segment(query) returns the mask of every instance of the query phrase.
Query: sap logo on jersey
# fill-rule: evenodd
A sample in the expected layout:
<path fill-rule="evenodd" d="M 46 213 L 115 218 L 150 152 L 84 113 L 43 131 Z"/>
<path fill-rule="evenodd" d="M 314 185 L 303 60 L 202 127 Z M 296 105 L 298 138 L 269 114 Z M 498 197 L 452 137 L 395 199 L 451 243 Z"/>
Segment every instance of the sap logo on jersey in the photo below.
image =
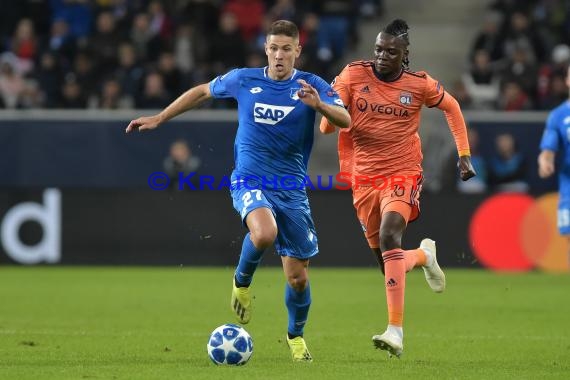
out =
<path fill-rule="evenodd" d="M 256 102 L 254 106 L 254 120 L 259 123 L 266 124 L 274 125 L 286 117 L 295 107 L 289 106 L 280 106 L 272 105 L 261 103 Z"/>

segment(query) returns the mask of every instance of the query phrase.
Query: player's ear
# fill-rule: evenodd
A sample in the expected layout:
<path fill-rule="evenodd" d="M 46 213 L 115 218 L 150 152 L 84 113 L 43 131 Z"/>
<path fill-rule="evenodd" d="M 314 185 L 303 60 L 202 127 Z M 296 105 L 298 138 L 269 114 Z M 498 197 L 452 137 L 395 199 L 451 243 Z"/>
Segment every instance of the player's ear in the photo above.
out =
<path fill-rule="evenodd" d="M 301 45 L 297 45 L 296 52 L 296 58 L 299 58 L 300 55 L 302 50 L 302 46 Z"/>

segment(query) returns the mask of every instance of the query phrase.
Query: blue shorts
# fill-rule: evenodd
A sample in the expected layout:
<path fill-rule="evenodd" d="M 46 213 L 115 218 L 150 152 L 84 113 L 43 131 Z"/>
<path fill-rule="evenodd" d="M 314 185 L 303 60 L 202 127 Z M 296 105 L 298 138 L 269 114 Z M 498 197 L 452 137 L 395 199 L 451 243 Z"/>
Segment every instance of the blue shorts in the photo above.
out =
<path fill-rule="evenodd" d="M 232 186 L 230 190 L 233 200 L 233 206 L 240 215 L 243 223 L 250 212 L 258 208 L 264 207 L 270 209 L 275 218 L 278 230 L 275 245 L 278 255 L 294 257 L 300 259 L 308 259 L 318 253 L 318 244 L 315 227 L 310 211 L 308 200 L 304 191 L 292 191 L 261 189 L 249 189 L 243 186 L 239 187 Z"/>

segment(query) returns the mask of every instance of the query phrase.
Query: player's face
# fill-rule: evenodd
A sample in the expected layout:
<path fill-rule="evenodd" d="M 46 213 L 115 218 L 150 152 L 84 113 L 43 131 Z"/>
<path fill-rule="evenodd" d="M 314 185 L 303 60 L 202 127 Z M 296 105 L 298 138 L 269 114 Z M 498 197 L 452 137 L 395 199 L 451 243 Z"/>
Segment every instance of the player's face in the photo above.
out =
<path fill-rule="evenodd" d="M 401 38 L 385 33 L 381 32 L 376 39 L 374 52 L 375 60 L 375 68 L 380 74 L 390 79 L 399 75 L 402 68 L 402 63 L 408 52 L 405 43 Z"/>
<path fill-rule="evenodd" d="M 269 35 L 266 40 L 265 47 L 266 54 L 268 58 L 269 74 L 270 78 L 276 80 L 283 80 L 287 79 L 291 76 L 296 58 L 299 57 L 301 50 L 298 40 L 288 36 L 282 35 Z"/>

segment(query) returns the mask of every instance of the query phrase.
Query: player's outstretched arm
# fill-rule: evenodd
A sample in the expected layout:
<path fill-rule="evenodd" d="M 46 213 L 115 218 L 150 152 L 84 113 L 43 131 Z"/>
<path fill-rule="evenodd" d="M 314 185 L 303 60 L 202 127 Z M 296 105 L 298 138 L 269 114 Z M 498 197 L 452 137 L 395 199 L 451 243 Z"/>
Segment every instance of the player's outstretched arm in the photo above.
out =
<path fill-rule="evenodd" d="M 471 161 L 471 157 L 468 155 L 463 155 L 465 156 L 460 156 L 457 164 L 460 174 L 460 176 L 461 180 L 466 181 L 476 175 L 476 173 L 473 166 Z"/>
<path fill-rule="evenodd" d="M 555 169 L 555 152 L 550 150 L 542 150 L 538 157 L 538 173 L 541 178 L 548 178 L 554 173 Z"/>
<path fill-rule="evenodd" d="M 460 178 L 465 181 L 475 176 L 476 173 L 471 162 L 469 142 L 467 135 L 467 131 L 464 119 L 459 105 L 457 101 L 453 96 L 446 92 L 445 92 L 441 101 L 437 107 L 443 111 L 449 127 L 455 141 L 459 157 L 457 165 L 460 173 Z"/>
<path fill-rule="evenodd" d="M 345 128 L 349 127 L 351 120 L 349 113 L 344 107 L 328 104 L 321 101 L 318 91 L 304 80 L 300 79 L 297 83 L 301 84 L 301 88 L 298 92 L 298 95 L 302 102 L 311 107 L 321 114 L 331 123 L 341 128 Z"/>
<path fill-rule="evenodd" d="M 163 110 L 158 114 L 150 116 L 138 118 L 130 122 L 126 129 L 126 133 L 129 133 L 135 130 L 142 131 L 155 129 L 161 124 L 197 106 L 206 100 L 212 97 L 209 87 L 209 83 L 205 83 L 192 88 L 181 95 Z"/>

